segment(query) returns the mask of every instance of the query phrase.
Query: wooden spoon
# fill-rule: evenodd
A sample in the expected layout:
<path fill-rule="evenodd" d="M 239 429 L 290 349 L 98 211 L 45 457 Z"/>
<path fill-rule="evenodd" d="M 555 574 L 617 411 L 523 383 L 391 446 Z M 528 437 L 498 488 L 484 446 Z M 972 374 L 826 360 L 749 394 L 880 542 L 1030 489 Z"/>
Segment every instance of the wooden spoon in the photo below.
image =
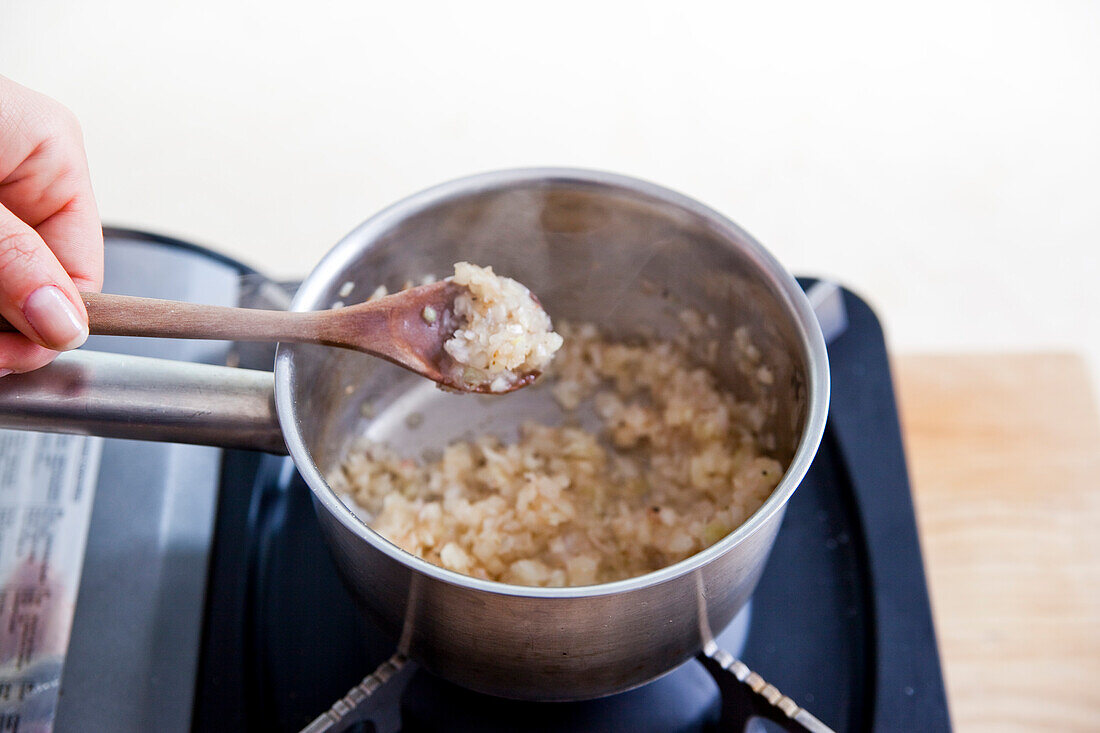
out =
<path fill-rule="evenodd" d="M 442 348 L 455 331 L 454 300 L 464 287 L 445 280 L 343 308 L 323 311 L 293 312 L 225 307 L 120 295 L 93 293 L 80 294 L 88 312 L 90 334 L 107 335 L 230 340 L 260 342 L 309 343 L 351 349 L 378 356 L 454 390 L 498 394 L 489 390 L 488 384 L 470 384 L 461 379 L 463 369 Z M 521 375 L 504 393 L 526 386 L 537 378 L 538 371 Z M 7 322 L 0 318 L 0 331 L 16 330 Z"/>

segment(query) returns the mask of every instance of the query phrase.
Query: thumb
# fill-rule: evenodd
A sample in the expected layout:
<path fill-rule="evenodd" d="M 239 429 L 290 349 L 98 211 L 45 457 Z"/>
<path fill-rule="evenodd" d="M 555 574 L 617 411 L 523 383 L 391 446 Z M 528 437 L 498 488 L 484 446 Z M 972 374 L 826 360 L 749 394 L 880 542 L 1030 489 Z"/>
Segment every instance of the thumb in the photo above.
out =
<path fill-rule="evenodd" d="M 36 231 L 19 219 L 4 206 L 0 204 L 0 315 L 32 341 L 53 350 L 68 350 L 82 345 L 88 336 L 87 313 L 76 287 L 56 257 Z"/>

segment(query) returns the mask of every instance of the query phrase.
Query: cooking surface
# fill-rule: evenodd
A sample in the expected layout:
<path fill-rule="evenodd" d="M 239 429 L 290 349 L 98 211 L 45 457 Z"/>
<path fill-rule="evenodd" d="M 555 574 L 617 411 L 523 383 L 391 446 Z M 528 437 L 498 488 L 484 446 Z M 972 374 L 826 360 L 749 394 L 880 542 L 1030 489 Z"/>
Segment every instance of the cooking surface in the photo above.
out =
<path fill-rule="evenodd" d="M 808 476 L 790 504 L 767 569 L 754 597 L 744 662 L 839 732 L 912 726 L 929 731 L 949 728 L 881 330 L 867 305 L 848 294 L 850 327 L 831 347 L 835 399 L 826 440 Z M 395 650 L 393 644 L 357 615 L 333 570 L 315 523 L 308 490 L 286 459 L 230 453 L 226 477 L 256 474 L 252 484 L 222 493 L 196 716 L 198 730 L 297 731 L 329 706 Z M 434 731 L 577 730 L 702 730 L 718 721 L 718 689 L 695 660 L 670 675 L 630 693 L 595 702 L 546 705 L 505 701 L 470 693 L 419 671 L 409 683 L 400 702 L 402 730 Z M 721 638 L 723 644 L 736 644 L 736 635 Z"/>
<path fill-rule="evenodd" d="M 1100 468 L 1100 433 L 1086 369 L 1071 355 L 900 356 L 895 362 L 926 558 L 954 721 L 963 730 L 1031 730 L 1046 725 L 1059 730 L 1091 730 L 1100 711 L 1100 693 L 1090 683 L 1099 677 L 1100 642 L 1093 623 L 1100 613 L 1100 555 L 1095 528 L 1100 522 L 1100 493 L 1095 490 Z M 139 553 L 146 569 L 160 562 L 147 552 L 159 546 L 171 550 L 168 572 L 124 573 L 133 583 L 123 594 L 113 594 L 111 580 L 126 563 L 93 525 L 56 730 L 80 730 L 98 719 L 117 730 L 146 730 L 155 713 L 158 730 L 187 730 L 191 687 L 159 674 L 141 674 L 133 685 L 122 671 L 142 668 L 143 646 L 149 617 L 170 621 L 180 631 L 161 636 L 162 645 L 185 641 L 203 619 L 172 600 L 173 573 L 205 570 L 202 536 L 186 513 L 164 513 L 173 503 L 149 497 L 152 514 L 128 513 L 129 548 L 168 532 Z M 355 652 L 343 651 L 318 664 L 328 673 L 342 678 L 332 694 L 309 686 L 291 691 L 274 706 L 281 712 L 298 705 L 302 716 L 322 711 L 364 674 L 365 654 L 380 658 L 391 650 L 382 640 L 369 640 Z M 263 602 L 276 609 L 280 603 L 256 596 L 241 583 L 235 601 L 205 621 L 206 645 L 246 623 L 243 615 Z M 283 635 L 282 646 L 309 670 L 310 654 L 336 646 L 326 628 L 303 626 Z M 251 695 L 263 690 L 242 664 L 213 671 L 204 666 L 200 679 L 225 691 L 248 683 Z M 797 699 L 807 691 L 787 672 L 772 670 L 753 639 L 744 655 L 766 678 Z M 238 660 L 270 655 L 255 639 L 290 626 L 271 610 L 254 624 L 254 640 Z M 307 593 L 332 579 L 324 551 L 313 542 L 315 577 L 299 574 L 288 580 Z M 155 491 L 143 462 L 112 471 L 118 481 L 137 480 L 141 492 Z M 248 566 L 250 547 L 220 543 L 216 562 Z M 334 605 L 328 620 L 336 626 L 360 623 L 349 607 Z M 771 568 L 760 585 L 760 599 L 789 581 Z M 787 521 L 797 518 L 816 484 L 810 482 L 798 492 Z M 252 478 L 243 483 L 225 481 L 222 497 L 244 491 L 251 507 Z M 800 699 L 829 723 L 831 700 Z M 109 494 L 125 500 L 125 484 L 106 488 L 102 472 L 96 501 Z M 310 543 L 309 526 L 285 534 L 300 545 Z M 779 537 L 773 564 L 790 545 L 786 527 Z M 789 630 L 801 628 L 776 612 L 770 622 Z M 165 471 L 197 465 L 167 456 Z M 759 603 L 752 620 L 756 630 L 769 622 Z M 822 453 L 833 454 L 835 428 L 831 425 Z M 129 443 L 128 448 L 157 452 L 169 446 Z M 290 478 L 269 475 L 261 480 L 276 488 Z M 233 722 L 233 706 L 220 707 L 219 717 Z M 805 595 L 796 595 L 792 609 L 808 609 Z M 247 454 L 232 454 L 223 468 L 233 472 L 234 461 Z M 109 620 L 105 626 L 88 623 L 97 613 Z M 247 523 L 223 512 L 218 521 Z M 860 370 L 872 362 L 856 360 L 848 368 Z M 189 497 L 204 485 L 188 481 Z M 101 517 L 111 514 L 107 505 L 94 510 Z M 173 516 L 192 528 L 163 521 Z M 273 679 L 260 679 L 270 694 Z"/>

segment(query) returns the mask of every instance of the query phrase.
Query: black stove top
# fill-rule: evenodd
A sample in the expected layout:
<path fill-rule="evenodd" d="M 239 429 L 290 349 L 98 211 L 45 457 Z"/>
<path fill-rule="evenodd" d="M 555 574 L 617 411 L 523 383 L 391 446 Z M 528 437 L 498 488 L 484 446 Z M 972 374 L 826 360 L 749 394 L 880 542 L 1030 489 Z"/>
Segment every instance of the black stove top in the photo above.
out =
<path fill-rule="evenodd" d="M 752 669 L 836 731 L 950 730 L 950 725 L 914 517 L 887 356 L 880 325 L 866 302 L 845 292 L 850 327 L 829 346 L 834 391 L 826 436 L 811 470 L 790 503 L 767 568 L 747 611 L 718 639 Z M 358 614 L 338 578 L 319 533 L 308 490 L 288 459 L 241 452 L 225 453 L 193 723 L 196 731 L 299 731 L 395 651 L 393 644 Z M 693 660 L 653 683 L 613 697 L 581 703 L 522 703 L 475 694 L 419 671 L 407 682 L 390 712 L 402 731 L 682 731 L 742 729 L 730 722 L 745 715 L 723 709 L 718 687 L 699 661 Z"/>

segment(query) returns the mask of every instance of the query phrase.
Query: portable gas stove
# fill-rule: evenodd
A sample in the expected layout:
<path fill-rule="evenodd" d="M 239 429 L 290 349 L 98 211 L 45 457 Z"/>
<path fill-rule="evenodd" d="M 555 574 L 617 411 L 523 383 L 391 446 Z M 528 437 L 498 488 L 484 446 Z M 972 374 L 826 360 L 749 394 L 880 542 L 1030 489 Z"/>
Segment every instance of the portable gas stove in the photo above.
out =
<path fill-rule="evenodd" d="M 390 676 L 363 704 L 366 720 L 350 730 L 403 731 L 668 731 L 741 730 L 770 712 L 743 684 L 716 683 L 701 660 L 692 660 L 654 682 L 610 698 L 576 703 L 529 703 L 482 696 L 445 682 L 393 656 L 395 645 L 358 614 L 336 575 L 318 529 L 307 488 L 287 458 L 195 446 L 104 440 L 100 448 L 88 536 L 67 654 L 53 668 L 53 695 L 2 696 L 5 682 L 0 669 L 0 730 L 93 731 L 299 731 L 334 705 L 340 711 Z M 752 600 L 716 641 L 834 731 L 950 730 L 950 726 L 884 340 L 874 313 L 857 295 L 843 293 L 849 326 L 829 347 L 833 388 L 828 430 L 811 471 L 790 502 L 767 568 Z M 185 243 L 131 231 L 107 230 L 107 292 L 253 307 L 285 307 L 288 292 L 238 263 Z M 272 348 L 223 343 L 92 337 L 90 349 L 270 369 Z M 322 718 L 313 730 L 336 729 Z"/>

